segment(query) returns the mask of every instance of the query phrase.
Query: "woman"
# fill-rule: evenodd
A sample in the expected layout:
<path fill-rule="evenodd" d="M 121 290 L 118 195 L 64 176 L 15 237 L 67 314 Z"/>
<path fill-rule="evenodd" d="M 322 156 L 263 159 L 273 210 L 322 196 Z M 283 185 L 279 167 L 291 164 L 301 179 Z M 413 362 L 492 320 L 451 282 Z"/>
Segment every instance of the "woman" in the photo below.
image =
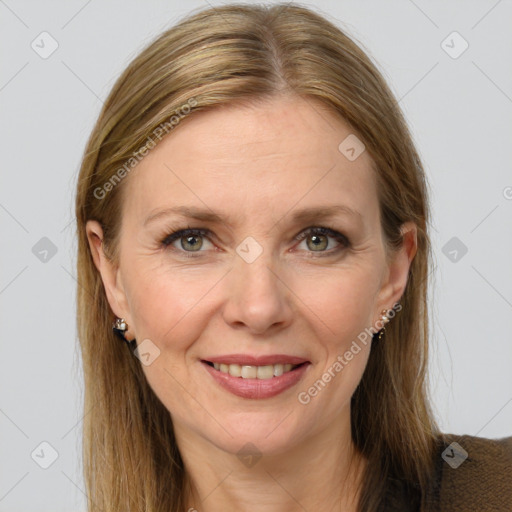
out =
<path fill-rule="evenodd" d="M 233 5 L 198 12 L 159 37 L 130 64 L 113 88 L 89 140 L 80 172 L 76 203 L 78 234 L 78 324 L 85 378 L 84 460 L 90 510 L 126 511 L 327 510 L 361 511 L 402 510 L 509 510 L 511 499 L 512 438 L 499 441 L 444 435 L 438 429 L 429 402 L 426 383 L 428 324 L 426 299 L 430 263 L 429 218 L 426 177 L 398 105 L 378 71 L 359 47 L 334 25 L 306 8 L 288 4 L 269 7 Z"/>

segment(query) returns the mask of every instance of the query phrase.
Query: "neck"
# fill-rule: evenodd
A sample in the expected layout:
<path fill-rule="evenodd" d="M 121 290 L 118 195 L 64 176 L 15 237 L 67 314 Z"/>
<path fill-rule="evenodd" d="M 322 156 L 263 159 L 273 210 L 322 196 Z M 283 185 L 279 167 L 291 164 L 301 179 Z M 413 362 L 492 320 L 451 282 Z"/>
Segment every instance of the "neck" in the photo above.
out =
<path fill-rule="evenodd" d="M 354 447 L 350 434 L 350 424 L 341 425 L 335 421 L 330 427 L 319 432 L 278 455 L 262 455 L 260 459 L 246 460 L 244 464 L 237 456 L 220 449 L 201 437 L 190 438 L 190 433 L 186 438 L 180 435 L 180 428 L 176 429 L 178 444 L 186 468 L 185 511 L 222 512 L 226 510 L 251 510 L 257 512 L 290 512 L 300 510 L 356 511 L 362 475 L 366 461 Z"/>

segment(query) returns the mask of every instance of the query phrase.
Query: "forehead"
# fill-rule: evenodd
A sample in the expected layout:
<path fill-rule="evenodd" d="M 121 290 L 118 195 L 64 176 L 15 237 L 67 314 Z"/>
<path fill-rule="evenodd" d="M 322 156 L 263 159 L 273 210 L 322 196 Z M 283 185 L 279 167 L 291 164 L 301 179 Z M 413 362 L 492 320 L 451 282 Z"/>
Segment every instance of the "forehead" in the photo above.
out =
<path fill-rule="evenodd" d="M 354 134 L 349 125 L 317 101 L 294 98 L 277 98 L 252 105 L 231 105 L 193 114 L 184 120 L 138 164 L 129 176 L 125 198 L 126 211 L 134 213 L 139 218 L 146 218 L 155 209 L 185 204 L 198 206 L 228 213 L 234 209 L 239 219 L 269 211 L 280 212 L 299 207 L 334 205 L 341 204 L 356 210 L 366 210 L 371 214 L 378 207 L 372 160 L 365 150 L 354 160 L 349 160 L 339 149 L 340 144 Z"/>

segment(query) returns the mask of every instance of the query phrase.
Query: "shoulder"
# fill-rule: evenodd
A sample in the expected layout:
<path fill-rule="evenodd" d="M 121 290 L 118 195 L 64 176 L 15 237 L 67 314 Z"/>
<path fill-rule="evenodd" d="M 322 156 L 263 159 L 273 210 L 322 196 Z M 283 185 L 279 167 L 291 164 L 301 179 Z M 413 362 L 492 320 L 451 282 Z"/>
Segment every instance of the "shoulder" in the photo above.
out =
<path fill-rule="evenodd" d="M 456 512 L 461 511 L 477 510 L 481 512 L 510 512 L 512 508 L 512 436 L 498 439 L 491 439 L 466 435 L 442 434 L 439 441 L 439 450 L 437 456 L 437 479 L 436 500 L 439 504 L 439 510 Z"/>

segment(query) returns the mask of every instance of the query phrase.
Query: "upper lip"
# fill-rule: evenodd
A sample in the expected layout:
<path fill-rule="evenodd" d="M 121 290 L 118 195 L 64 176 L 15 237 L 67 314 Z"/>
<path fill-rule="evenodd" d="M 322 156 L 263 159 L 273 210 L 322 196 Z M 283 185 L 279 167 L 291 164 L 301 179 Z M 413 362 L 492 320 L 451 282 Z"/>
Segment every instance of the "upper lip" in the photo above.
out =
<path fill-rule="evenodd" d="M 225 355 L 208 357 L 203 359 L 205 361 L 215 363 L 233 364 L 259 366 L 279 364 L 292 364 L 296 365 L 309 362 L 307 359 L 295 356 L 280 354 L 259 356 L 255 356 L 243 354 L 229 354 Z"/>

